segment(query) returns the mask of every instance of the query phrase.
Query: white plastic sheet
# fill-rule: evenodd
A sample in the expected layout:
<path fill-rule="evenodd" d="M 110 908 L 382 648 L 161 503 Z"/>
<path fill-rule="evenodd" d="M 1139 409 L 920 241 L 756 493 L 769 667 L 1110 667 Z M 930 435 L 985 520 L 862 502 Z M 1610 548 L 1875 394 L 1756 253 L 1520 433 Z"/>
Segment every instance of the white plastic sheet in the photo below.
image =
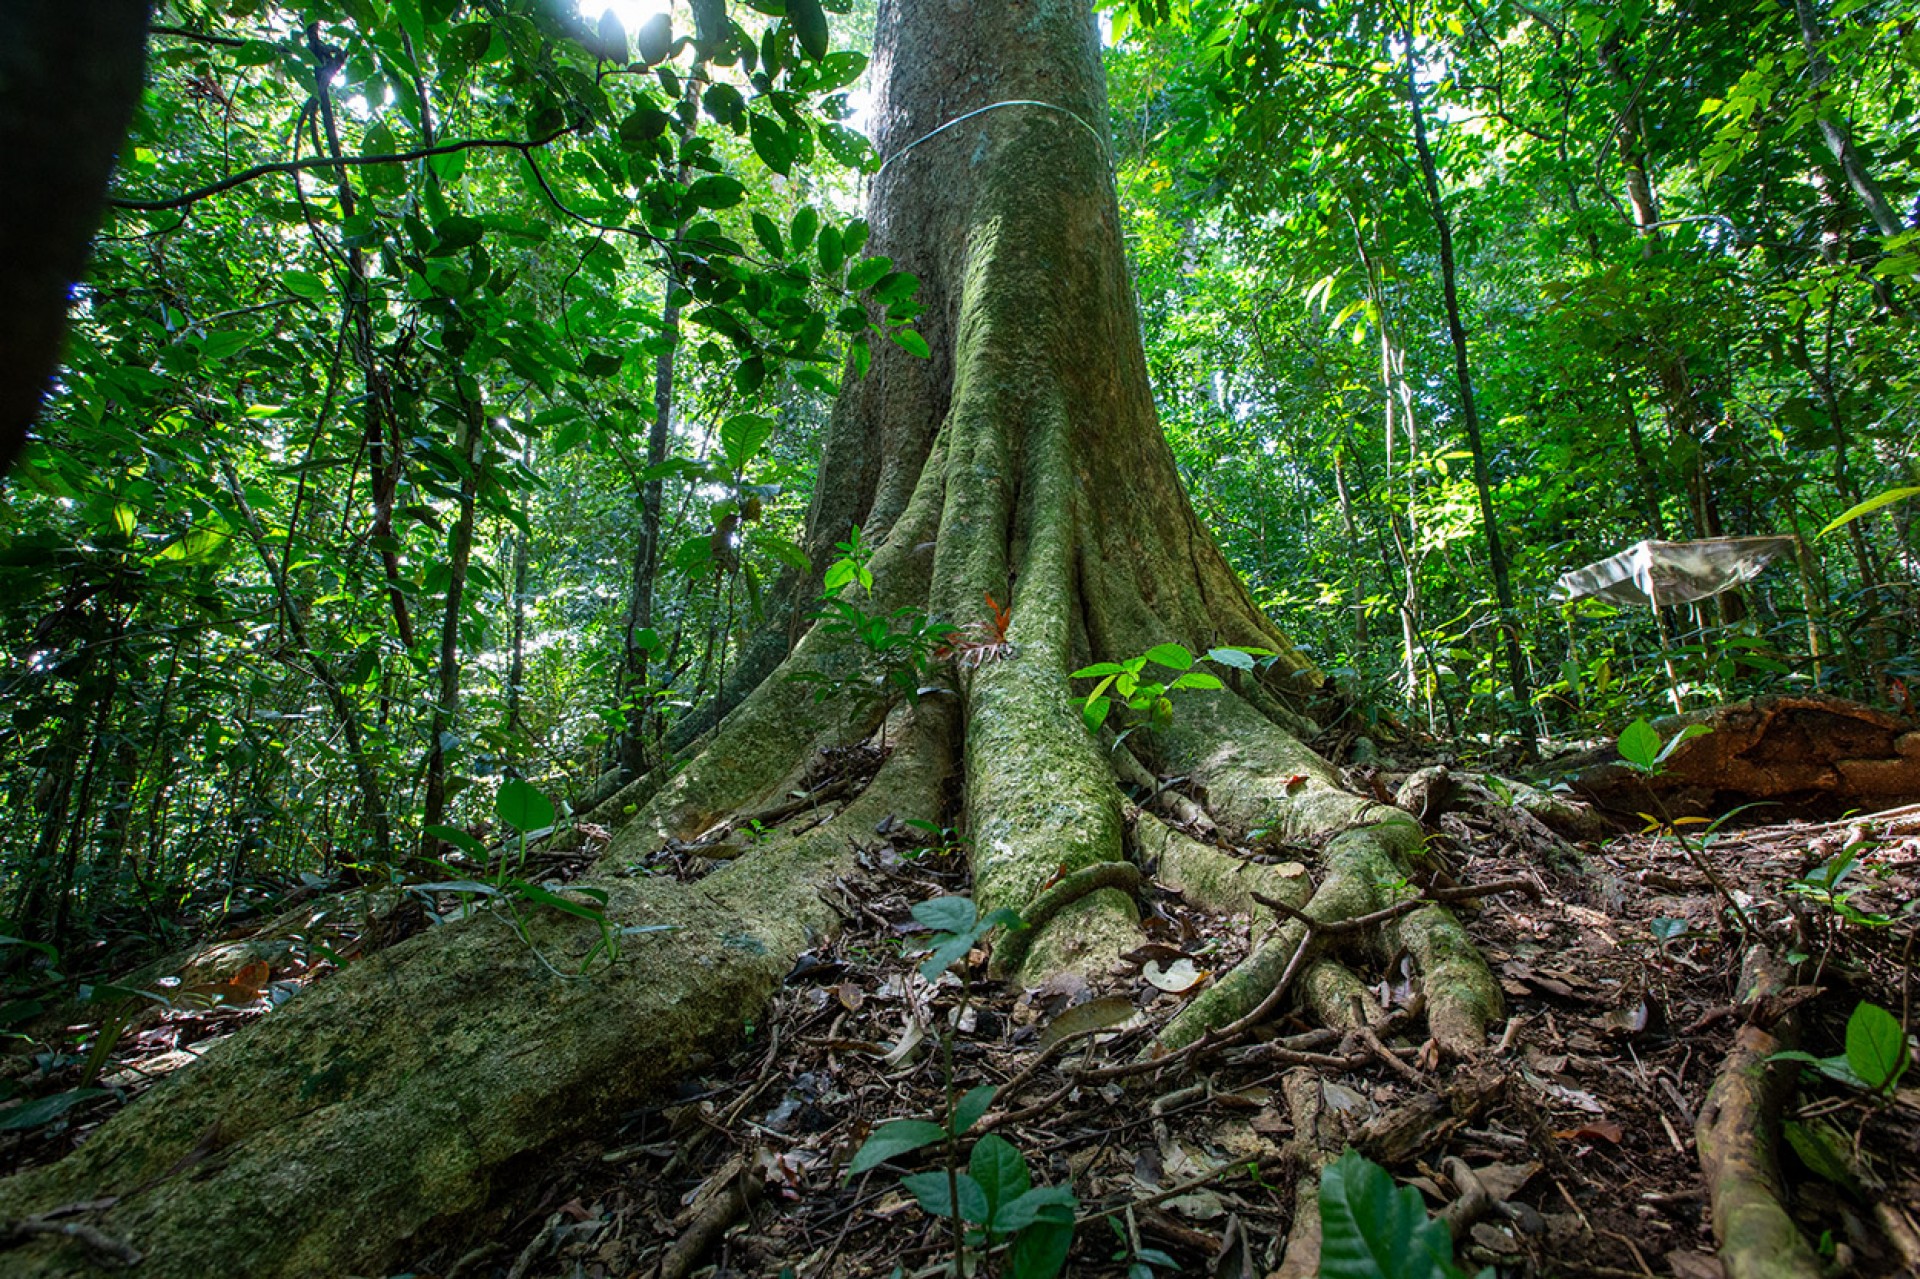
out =
<path fill-rule="evenodd" d="M 1711 597 L 1756 577 L 1773 560 L 1794 551 L 1795 539 L 1783 536 L 1706 539 L 1686 542 L 1642 541 L 1616 555 L 1561 575 L 1550 595 L 1558 601 L 1592 597 L 1627 605 L 1673 605 Z"/>

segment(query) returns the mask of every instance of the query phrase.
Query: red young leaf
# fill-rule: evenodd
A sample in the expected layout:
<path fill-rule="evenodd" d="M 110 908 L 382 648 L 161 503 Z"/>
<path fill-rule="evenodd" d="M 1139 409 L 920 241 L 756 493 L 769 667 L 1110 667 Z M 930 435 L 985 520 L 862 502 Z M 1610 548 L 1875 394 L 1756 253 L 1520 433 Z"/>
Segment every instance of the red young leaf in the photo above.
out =
<path fill-rule="evenodd" d="M 999 643 L 1004 642 L 1010 621 L 1010 606 L 1001 606 L 990 593 L 985 593 L 985 599 L 992 613 L 991 629 L 994 642 Z"/>

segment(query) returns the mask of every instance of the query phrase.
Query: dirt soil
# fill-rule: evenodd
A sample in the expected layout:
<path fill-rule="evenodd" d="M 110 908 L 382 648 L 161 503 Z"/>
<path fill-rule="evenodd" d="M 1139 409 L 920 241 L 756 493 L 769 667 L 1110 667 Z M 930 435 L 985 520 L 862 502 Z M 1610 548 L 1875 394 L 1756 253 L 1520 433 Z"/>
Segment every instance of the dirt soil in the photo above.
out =
<path fill-rule="evenodd" d="M 846 930 L 830 948 L 804 957 L 742 1051 L 685 1083 L 680 1098 L 623 1116 L 591 1141 L 524 1167 L 470 1237 L 420 1256 L 414 1273 L 445 1278 L 654 1276 L 867 1276 L 933 1274 L 950 1255 L 948 1235 L 898 1184 L 900 1173 L 938 1167 L 936 1147 L 847 1180 L 843 1170 L 870 1130 L 892 1117 L 942 1118 L 946 1099 L 984 1083 L 1002 1087 L 988 1121 L 1028 1157 L 1036 1183 L 1071 1183 L 1082 1207 L 1069 1275 L 1124 1276 L 1137 1249 L 1160 1250 L 1185 1274 L 1257 1279 L 1273 1270 L 1292 1224 L 1295 1156 L 1282 1076 L 1310 1069 L 1347 1135 L 1441 1211 L 1460 1196 L 1446 1163 L 1464 1160 L 1494 1200 L 1457 1241 L 1461 1260 L 1504 1275 L 1719 1276 L 1693 1140 L 1696 1112 L 1746 1010 L 1731 1007 L 1742 948 L 1728 903 L 1668 832 L 1580 845 L 1584 868 L 1525 845 L 1510 824 L 1450 813 L 1435 836 L 1460 884 L 1529 877 L 1539 894 L 1494 897 L 1467 920 L 1507 993 L 1509 1019 L 1480 1062 L 1436 1065 L 1418 1041 L 1384 1034 L 1385 1051 L 1283 1017 L 1254 1042 L 1157 1070 L 1121 1071 L 1189 996 L 1247 952 L 1249 921 L 1207 915 L 1149 880 L 1143 892 L 1152 942 L 1109 974 L 1010 991 L 985 980 L 985 954 L 931 986 L 915 970 L 928 934 L 909 914 L 916 902 L 967 891 L 963 849 L 915 847 L 927 834 L 905 827 L 875 834 L 857 877 L 838 886 Z M 1752 825 L 1713 836 L 1703 858 L 1756 927 L 1797 964 L 1806 1050 L 1843 1054 L 1848 1016 L 1862 999 L 1884 1006 L 1912 1030 L 1915 935 L 1920 935 L 1920 805 L 1853 820 Z M 1920 1093 L 1911 1074 L 1890 1097 L 1876 1099 L 1807 1071 L 1789 1116 L 1851 1164 L 1850 1174 L 1782 1150 L 1796 1217 L 1839 1269 L 1876 1277 L 1911 1267 L 1874 1222 L 1878 1202 L 1920 1225 Z M 201 996 L 125 1025 L 98 1077 L 128 1096 L 346 959 L 359 936 L 341 922 L 299 945 L 200 982 Z M 106 1098 L 30 1135 L 0 1134 L 0 1167 L 16 1168 L 69 1150 L 116 1102 Z M 1403 967 L 1363 973 L 1390 1028 L 1414 997 Z M 85 1062 L 14 1058 L 17 1084 L 71 1086 Z M 1240 848 L 1252 860 L 1311 859 L 1308 849 Z M 1321 1062 L 1276 1067 L 1263 1042 Z M 557 879 L 591 859 L 590 847 L 547 866 Z M 1456 1113 L 1420 1102 L 1450 1085 Z M 1820 875 L 1852 858 L 1846 877 L 1829 890 Z M 952 1034 L 951 1082 L 940 1036 Z"/>

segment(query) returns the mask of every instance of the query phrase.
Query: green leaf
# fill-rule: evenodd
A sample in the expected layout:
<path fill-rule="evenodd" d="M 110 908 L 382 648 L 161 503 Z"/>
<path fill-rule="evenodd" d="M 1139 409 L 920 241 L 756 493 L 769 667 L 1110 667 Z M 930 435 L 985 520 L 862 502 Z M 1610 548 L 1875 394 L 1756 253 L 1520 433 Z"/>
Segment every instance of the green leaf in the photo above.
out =
<path fill-rule="evenodd" d="M 603 10 L 594 33 L 596 38 L 588 44 L 589 50 L 597 57 L 605 60 L 623 62 L 627 59 L 629 47 L 627 34 L 618 16 L 612 8 Z"/>
<path fill-rule="evenodd" d="M 947 896 L 920 902 L 912 908 L 913 919 L 938 932 L 959 934 L 971 930 L 978 917 L 976 906 L 969 898 L 955 896 Z"/>
<path fill-rule="evenodd" d="M 1892 489 L 1878 494 L 1855 505 L 1824 527 L 1817 536 L 1822 538 L 1857 519 L 1898 502 L 1908 500 L 1920 495 L 1920 485 Z"/>
<path fill-rule="evenodd" d="M 1662 764 L 1685 742 L 1711 733 L 1713 728 L 1703 724 L 1690 724 L 1681 728 L 1671 740 L 1667 741 L 1655 758 L 1655 766 Z"/>
<path fill-rule="evenodd" d="M 865 219 L 856 217 L 846 222 L 842 235 L 843 249 L 848 258 L 858 255 L 867 242 L 870 234 L 870 226 Z"/>
<path fill-rule="evenodd" d="M 541 791 L 521 779 L 512 779 L 503 784 L 496 800 L 495 809 L 496 816 L 507 825 L 522 833 L 548 828 L 555 824 L 556 814 L 553 805 Z"/>
<path fill-rule="evenodd" d="M 1793 1151 L 1810 1171 L 1858 1198 L 1863 1198 L 1864 1192 L 1849 1163 L 1847 1138 L 1826 1121 L 1817 1119 L 1804 1123 L 1789 1119 L 1782 1124 L 1782 1134 Z"/>
<path fill-rule="evenodd" d="M 793 215 L 789 232 L 789 239 L 795 254 L 805 253 L 811 248 L 820 224 L 819 213 L 810 205 L 803 206 Z"/>
<path fill-rule="evenodd" d="M 899 329 L 891 332 L 890 337 L 898 345 L 916 357 L 923 359 L 931 358 L 930 347 L 922 335 L 912 329 Z"/>
<path fill-rule="evenodd" d="M 708 115 L 718 123 L 732 127 L 736 121 L 742 117 L 745 111 L 744 98 L 732 85 L 721 82 L 709 87 L 702 95 L 702 102 Z"/>
<path fill-rule="evenodd" d="M 1321 1173 L 1319 1206 L 1322 1238 L 1320 1279 L 1455 1279 L 1460 1273 L 1452 1263 L 1452 1240 L 1445 1225 L 1429 1218 L 1416 1189 L 1397 1186 L 1387 1172 L 1350 1149 Z"/>
<path fill-rule="evenodd" d="M 79 1088 L 45 1097 L 0 1111 L 0 1131 L 21 1131 L 39 1127 L 51 1122 L 75 1106 L 87 1101 L 110 1095 L 110 1090 L 95 1088 Z"/>
<path fill-rule="evenodd" d="M 708 175 L 695 181 L 689 190 L 688 199 L 697 207 L 711 209 L 725 209 L 739 204 L 744 197 L 744 185 L 736 179 L 722 175 Z"/>
<path fill-rule="evenodd" d="M 280 278 L 282 287 L 296 296 L 308 300 L 317 300 L 327 293 L 327 285 L 319 276 L 311 272 L 300 270 L 291 270 L 282 273 Z"/>
<path fill-rule="evenodd" d="M 996 1086 L 983 1084 L 972 1089 L 956 1103 L 953 1115 L 953 1131 L 956 1136 L 964 1135 L 989 1109 L 997 1091 Z"/>
<path fill-rule="evenodd" d="M 1106 676 L 1124 673 L 1126 669 L 1123 665 L 1113 662 L 1099 662 L 1072 672 L 1070 678 Z"/>
<path fill-rule="evenodd" d="M 866 69 L 869 59 L 866 55 L 849 49 L 829 54 L 819 60 L 818 77 L 812 86 L 812 93 L 825 94 L 854 83 Z"/>
<path fill-rule="evenodd" d="M 782 176 L 788 175 L 796 153 L 796 147 L 783 128 L 771 117 L 754 111 L 749 117 L 750 141 L 757 156 L 773 172 Z"/>
<path fill-rule="evenodd" d="M 878 169 L 879 161 L 871 142 L 863 135 L 839 123 L 825 122 L 818 126 L 817 135 L 822 145 L 836 162 L 849 169 L 870 174 Z"/>
<path fill-rule="evenodd" d="M 1908 1050 L 1899 1020 L 1886 1009 L 1868 1002 L 1860 1002 L 1848 1020 L 1845 1037 L 1846 1061 L 1852 1070 L 1869 1089 L 1878 1090 L 1889 1086 L 1899 1078 L 1908 1064 Z"/>
<path fill-rule="evenodd" d="M 604 378 L 618 372 L 623 362 L 622 356 L 615 352 L 589 351 L 581 361 L 581 371 L 584 376 L 591 378 Z"/>
<path fill-rule="evenodd" d="M 0 946 L 18 946 L 41 954 L 51 960 L 59 960 L 59 951 L 49 943 L 18 938 L 4 935 L 0 935 Z"/>
<path fill-rule="evenodd" d="M 890 304 L 909 301 L 917 293 L 920 283 L 917 276 L 905 271 L 890 271 L 873 286 L 873 295 L 876 300 Z"/>
<path fill-rule="evenodd" d="M 1197 671 L 1190 671 L 1177 676 L 1170 686 L 1174 689 L 1191 688 L 1210 690 L 1219 690 L 1224 688 L 1222 681 L 1217 677 L 1209 673 Z"/>
<path fill-rule="evenodd" d="M 1175 643 L 1164 643 L 1150 648 L 1144 655 L 1146 660 L 1177 671 L 1187 671 L 1195 661 L 1194 655 L 1182 645 Z"/>
<path fill-rule="evenodd" d="M 1061 1223 L 1039 1221 L 1018 1233 L 1009 1255 L 1008 1274 L 1016 1279 L 1053 1279 L 1063 1268 L 1072 1244 L 1074 1226 L 1072 1222 Z"/>
<path fill-rule="evenodd" d="M 756 211 L 751 214 L 751 223 L 757 238 L 771 257 L 780 258 L 785 257 L 785 245 L 779 230 L 773 220 L 761 212 Z"/>
<path fill-rule="evenodd" d="M 984 916 L 977 922 L 973 931 L 976 937 L 983 936 L 995 928 L 1019 929 L 1028 926 L 1018 912 L 1012 908 L 1003 906 L 994 909 Z"/>
<path fill-rule="evenodd" d="M 892 262 L 890 258 L 883 256 L 876 256 L 863 259 L 849 269 L 846 282 L 848 289 L 856 292 L 869 288 L 892 270 Z"/>
<path fill-rule="evenodd" d="M 1658 759 L 1662 741 L 1660 734 L 1642 717 L 1620 733 L 1617 744 L 1618 753 L 1628 764 L 1641 771 L 1648 772 L 1654 768 Z"/>
<path fill-rule="evenodd" d="M 665 60 L 671 52 L 672 40 L 671 20 L 667 13 L 661 12 L 652 15 L 642 22 L 636 33 L 636 42 L 639 58 L 646 66 L 653 66 Z"/>
<path fill-rule="evenodd" d="M 423 828 L 423 834 L 454 846 L 481 862 L 488 860 L 489 852 L 482 842 L 465 830 L 443 825 L 428 825 Z"/>
<path fill-rule="evenodd" d="M 505 882 L 515 894 L 525 900 L 574 916 L 598 922 L 604 920 L 604 902 L 593 906 L 574 901 L 539 885 L 522 880 L 510 878 Z"/>
<path fill-rule="evenodd" d="M 1209 650 L 1206 656 L 1210 660 L 1233 669 L 1247 671 L 1255 668 L 1255 660 L 1252 655 L 1238 648 L 1226 647 L 1216 647 Z"/>
<path fill-rule="evenodd" d="M 974 1144 L 969 1161 L 969 1172 L 982 1189 L 986 1199 L 988 1218 L 992 1218 L 1002 1204 L 1006 1204 L 1026 1193 L 1032 1183 L 1025 1159 L 1011 1143 L 997 1134 L 989 1133 Z"/>
<path fill-rule="evenodd" d="M 955 934 L 937 934 L 939 940 L 930 954 L 920 965 L 918 970 L 927 981 L 936 982 L 947 969 L 967 956 L 977 939 L 972 931 Z"/>
<path fill-rule="evenodd" d="M 888 1160 L 941 1141 L 947 1136 L 946 1129 L 929 1121 L 901 1119 L 887 1122 L 875 1129 L 848 1165 L 847 1175 L 849 1179 Z"/>
<path fill-rule="evenodd" d="M 1069 1185 L 1037 1187 L 1027 1190 L 1000 1204 L 994 1213 L 990 1225 L 996 1233 L 1008 1234 L 1025 1229 L 1039 1222 L 1072 1226 L 1078 1201 Z"/>
<path fill-rule="evenodd" d="M 817 255 L 823 272 L 830 276 L 838 275 L 844 262 L 842 232 L 832 224 L 820 228 L 817 239 Z"/>
<path fill-rule="evenodd" d="M 671 120 L 665 112 L 652 105 L 641 105 L 626 116 L 618 126 L 616 132 L 624 146 L 633 151 L 650 151 L 654 141 L 664 134 Z"/>
<path fill-rule="evenodd" d="M 801 47 L 808 57 L 817 62 L 827 56 L 829 44 L 828 22 L 819 0 L 786 0 L 786 17 Z"/>
<path fill-rule="evenodd" d="M 735 472 L 743 471 L 773 435 L 776 425 L 774 421 L 761 415 L 743 413 L 730 416 L 721 426 L 720 435 L 722 454 Z"/>
<path fill-rule="evenodd" d="M 914 1196 L 926 1212 L 937 1218 L 947 1218 L 953 1214 L 953 1188 L 949 1183 L 949 1173 L 943 1169 L 901 1178 L 901 1186 Z M 980 1185 L 967 1173 L 959 1173 L 954 1179 L 957 1184 L 960 1214 L 964 1220 L 984 1225 L 988 1218 L 986 1199 Z"/>
<path fill-rule="evenodd" d="M 1090 731 L 1098 732 L 1106 720 L 1111 708 L 1111 699 L 1104 696 L 1089 698 L 1083 708 L 1083 722 Z"/>
<path fill-rule="evenodd" d="M 757 531 L 751 539 L 754 546 L 766 552 L 783 565 L 803 573 L 811 572 L 811 564 L 803 549 L 789 538 L 766 531 Z"/>
<path fill-rule="evenodd" d="M 206 358 L 215 360 L 224 359 L 236 354 L 251 344 L 252 336 L 246 332 L 235 330 L 212 330 L 197 342 L 202 355 Z"/>

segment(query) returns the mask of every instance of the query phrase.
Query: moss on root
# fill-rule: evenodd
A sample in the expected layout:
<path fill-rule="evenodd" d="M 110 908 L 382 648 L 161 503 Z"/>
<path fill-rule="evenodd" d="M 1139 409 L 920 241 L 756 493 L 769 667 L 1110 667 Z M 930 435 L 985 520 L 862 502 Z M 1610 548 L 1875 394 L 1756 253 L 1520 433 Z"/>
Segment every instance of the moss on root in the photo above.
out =
<path fill-rule="evenodd" d="M 1157 737 L 1168 767 L 1185 774 L 1207 794 L 1209 812 L 1222 828 L 1242 836 L 1259 829 L 1293 842 L 1314 842 L 1368 821 L 1405 818 L 1398 810 L 1359 797 L 1344 788 L 1336 771 L 1327 762 L 1236 694 L 1226 692 L 1183 696 L 1171 725 Z"/>
<path fill-rule="evenodd" d="M 491 914 L 436 929 L 354 965 L 302 995 L 214 1055 L 143 1096 L 64 1161 L 0 1182 L 0 1220 L 79 1200 L 120 1197 L 94 1224 L 146 1255 L 142 1275 L 186 1279 L 215 1274 L 302 1275 L 389 1271 L 489 1201 L 494 1173 L 516 1159 L 612 1117 L 732 1048 L 801 950 L 829 938 L 840 921 L 819 890 L 852 867 L 852 841 L 883 815 L 934 803 L 951 764 L 950 721 L 936 712 L 840 817 L 796 839 L 777 838 L 693 886 L 610 876 L 592 882 L 608 892 L 610 922 L 672 930 L 627 938 L 620 961 L 575 979 L 557 975 L 532 953 L 535 945 L 559 967 L 579 962 L 600 937 L 595 925 L 550 911 L 532 914 L 525 941 Z M 73 1246 L 42 1242 L 6 1254 L 9 1275 L 85 1273 L 93 1260 Z"/>
<path fill-rule="evenodd" d="M 1157 881 L 1180 892 L 1187 901 L 1217 913 L 1244 916 L 1257 920 L 1268 917 L 1268 911 L 1255 900 L 1255 893 L 1300 908 L 1312 893 L 1313 886 L 1305 866 L 1294 862 L 1264 865 L 1218 851 L 1174 829 L 1151 815 L 1143 812 L 1135 819 L 1134 840 L 1141 863 L 1155 866 Z"/>

